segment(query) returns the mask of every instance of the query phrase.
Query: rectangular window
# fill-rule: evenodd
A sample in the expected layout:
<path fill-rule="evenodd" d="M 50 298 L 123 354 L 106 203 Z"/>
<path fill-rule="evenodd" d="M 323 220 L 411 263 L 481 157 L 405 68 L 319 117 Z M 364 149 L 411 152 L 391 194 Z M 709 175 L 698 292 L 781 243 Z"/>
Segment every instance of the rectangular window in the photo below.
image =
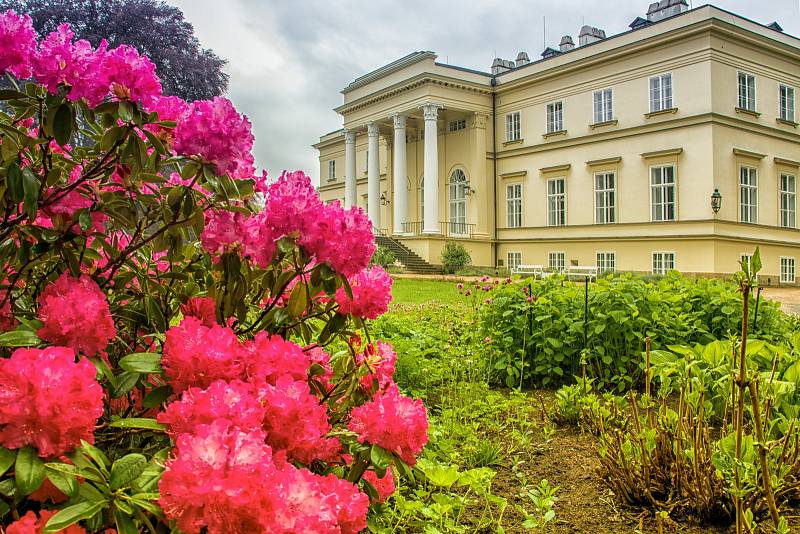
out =
<path fill-rule="evenodd" d="M 562 226 L 566 224 L 566 218 L 565 209 L 566 205 L 565 182 L 564 178 L 556 178 L 547 181 L 547 198 L 548 226 Z"/>
<path fill-rule="evenodd" d="M 651 177 L 651 221 L 674 221 L 676 217 L 675 201 L 676 197 L 675 184 L 675 167 L 671 165 L 663 166 L 651 167 L 650 173 Z"/>
<path fill-rule="evenodd" d="M 596 252 L 596 265 L 600 273 L 615 272 L 615 252 Z"/>
<path fill-rule="evenodd" d="M 788 174 L 780 174 L 780 226 L 790 228 L 796 228 L 796 176 Z"/>
<path fill-rule="evenodd" d="M 746 269 L 748 273 L 749 272 L 752 259 L 752 254 L 748 253 L 742 253 L 740 256 L 740 260 L 741 266 L 743 270 Z"/>
<path fill-rule="evenodd" d="M 608 89 L 598 90 L 593 93 L 593 99 L 594 121 L 595 124 L 611 121 L 613 118 L 613 96 L 612 89 Z"/>
<path fill-rule="evenodd" d="M 595 223 L 600 224 L 615 223 L 615 173 L 610 172 L 598 173 L 594 175 L 595 180 Z"/>
<path fill-rule="evenodd" d="M 520 112 L 514 112 L 506 115 L 506 141 L 515 141 L 521 139 L 521 131 Z"/>
<path fill-rule="evenodd" d="M 675 269 L 675 252 L 652 252 L 652 274 L 659 275 L 665 275 L 670 271 Z"/>
<path fill-rule="evenodd" d="M 522 264 L 522 259 L 521 252 L 508 252 L 507 257 L 507 265 L 509 269 L 514 269 L 518 267 Z"/>
<path fill-rule="evenodd" d="M 448 127 L 449 132 L 453 132 L 466 129 L 466 119 L 460 119 L 454 120 L 449 122 Z"/>
<path fill-rule="evenodd" d="M 793 87 L 784 85 L 780 85 L 779 108 L 779 115 L 782 120 L 791 122 L 795 122 L 795 91 Z"/>
<path fill-rule="evenodd" d="M 331 160 L 329 161 L 328 162 L 328 181 L 335 181 L 336 179 L 336 164 L 335 160 Z"/>
<path fill-rule="evenodd" d="M 547 105 L 547 133 L 558 132 L 564 130 L 563 121 L 563 102 L 560 101 L 553 103 Z"/>
<path fill-rule="evenodd" d="M 548 265 L 551 270 L 557 272 L 563 272 L 565 268 L 565 252 L 548 252 Z"/>
<path fill-rule="evenodd" d="M 753 75 L 742 72 L 738 72 L 738 85 L 738 106 L 739 108 L 751 111 L 756 111 L 756 93 L 755 76 Z"/>
<path fill-rule="evenodd" d="M 672 83 L 671 74 L 664 74 L 650 78 L 650 112 L 657 112 L 673 108 L 672 89 Z"/>
<path fill-rule="evenodd" d="M 506 186 L 507 204 L 507 226 L 510 228 L 517 228 L 522 226 L 522 186 L 521 182 L 516 184 L 511 184 Z"/>
<path fill-rule="evenodd" d="M 740 169 L 740 222 L 747 223 L 758 223 L 758 182 L 757 169 L 753 167 L 742 166 Z"/>
<path fill-rule="evenodd" d="M 795 284 L 795 257 L 780 257 L 780 282 L 782 283 Z"/>

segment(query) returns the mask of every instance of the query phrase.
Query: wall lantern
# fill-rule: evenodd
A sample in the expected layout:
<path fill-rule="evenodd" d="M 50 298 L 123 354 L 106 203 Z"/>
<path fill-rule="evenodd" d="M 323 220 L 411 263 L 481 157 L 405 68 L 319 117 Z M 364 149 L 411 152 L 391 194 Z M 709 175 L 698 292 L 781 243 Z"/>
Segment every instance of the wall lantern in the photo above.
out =
<path fill-rule="evenodd" d="M 472 188 L 469 182 L 464 182 L 463 185 L 465 195 L 469 196 L 476 193 L 476 189 Z"/>
<path fill-rule="evenodd" d="M 385 192 L 382 192 L 380 196 L 380 204 L 383 206 L 390 204 L 390 200 L 387 199 L 386 194 Z"/>
<path fill-rule="evenodd" d="M 722 196 L 718 189 L 715 189 L 711 196 L 711 206 L 714 213 L 718 213 L 721 207 L 722 201 Z"/>

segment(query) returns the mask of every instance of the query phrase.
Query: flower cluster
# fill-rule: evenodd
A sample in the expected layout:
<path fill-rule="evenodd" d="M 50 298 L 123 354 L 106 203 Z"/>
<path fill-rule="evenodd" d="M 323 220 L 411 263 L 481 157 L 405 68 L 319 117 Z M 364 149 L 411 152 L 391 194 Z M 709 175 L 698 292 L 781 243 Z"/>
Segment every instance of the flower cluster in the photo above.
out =
<path fill-rule="evenodd" d="M 103 391 L 95 379 L 96 371 L 94 365 L 85 358 L 75 362 L 75 354 L 69 347 L 49 347 L 45 349 L 17 349 L 9 359 L 0 359 L 0 445 L 10 449 L 16 449 L 31 445 L 36 448 L 41 457 L 53 457 L 73 450 L 83 440 L 93 442 L 95 421 L 103 414 Z"/>
<path fill-rule="evenodd" d="M 352 410 L 348 428 L 358 434 L 358 442 L 375 444 L 398 455 L 402 460 L 411 465 L 416 464 L 416 457 L 427 442 L 427 433 L 428 425 L 426 411 L 421 401 L 402 396 L 395 387 L 379 394 L 371 401 Z"/>
<path fill-rule="evenodd" d="M 26 78 L 31 75 L 30 60 L 36 49 L 36 35 L 29 15 L 18 15 L 12 10 L 0 14 L 0 72 L 7 71 L 20 78 Z"/>
<path fill-rule="evenodd" d="M 39 513 L 38 517 L 33 511 L 29 511 L 18 520 L 10 524 L 5 530 L 5 534 L 42 534 L 45 530 L 45 526 L 50 519 L 57 512 L 42 509 Z M 59 534 L 84 534 L 87 532 L 78 525 L 71 525 L 66 528 L 58 531 Z"/>
<path fill-rule="evenodd" d="M 41 338 L 54 344 L 70 347 L 87 356 L 94 356 L 104 350 L 116 335 L 116 331 L 105 294 L 89 276 L 85 275 L 75 278 L 65 271 L 56 281 L 45 288 L 39 299 L 39 319 L 44 323 L 38 334 Z"/>
<path fill-rule="evenodd" d="M 254 138 L 252 134 L 249 119 L 237 112 L 230 100 L 223 97 L 215 97 L 210 101 L 196 101 L 190 105 L 185 117 L 176 127 L 174 147 L 177 153 L 186 156 L 198 156 L 204 161 L 214 165 L 218 174 L 222 175 L 226 173 L 235 178 L 252 178 L 255 172 L 253 165 L 254 160 L 251 151 Z"/>
<path fill-rule="evenodd" d="M 394 384 L 393 378 L 396 368 L 397 356 L 391 344 L 379 341 L 373 344 L 367 345 L 366 350 L 357 356 L 358 363 L 367 365 L 369 373 L 362 377 L 361 384 L 364 389 L 371 393 L 375 391 L 381 391 L 385 390 Z"/>
<path fill-rule="evenodd" d="M 391 291 L 392 279 L 382 267 L 377 265 L 361 271 L 348 279 L 352 292 L 352 299 L 343 288 L 338 288 L 336 295 L 336 301 L 339 306 L 340 313 L 368 319 L 374 319 L 387 312 L 392 296 Z"/>

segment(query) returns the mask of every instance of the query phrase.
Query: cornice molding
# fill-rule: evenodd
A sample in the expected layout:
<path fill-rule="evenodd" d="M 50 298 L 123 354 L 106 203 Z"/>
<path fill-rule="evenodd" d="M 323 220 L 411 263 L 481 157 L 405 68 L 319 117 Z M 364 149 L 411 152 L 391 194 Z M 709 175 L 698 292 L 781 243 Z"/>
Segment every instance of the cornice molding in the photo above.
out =
<path fill-rule="evenodd" d="M 755 159 L 762 159 L 766 157 L 766 154 L 761 153 L 739 148 L 733 148 L 733 154 L 737 156 L 750 158 Z"/>
<path fill-rule="evenodd" d="M 542 175 L 552 173 L 560 172 L 564 172 L 570 170 L 572 164 L 568 163 L 567 164 L 563 164 L 545 167 L 538 169 Z"/>
<path fill-rule="evenodd" d="M 586 163 L 587 166 L 593 167 L 605 165 L 615 164 L 621 162 L 622 158 L 620 155 L 616 157 L 612 157 L 594 160 L 588 161 Z"/>
<path fill-rule="evenodd" d="M 669 149 L 647 152 L 640 154 L 642 158 L 647 159 L 670 156 L 675 156 L 680 155 L 683 151 L 682 146 L 677 148 Z"/>
<path fill-rule="evenodd" d="M 777 165 L 781 165 L 800 168 L 800 161 L 798 161 L 786 158 L 775 156 L 774 159 L 774 163 Z"/>
<path fill-rule="evenodd" d="M 499 177 L 502 179 L 525 177 L 527 174 L 527 170 L 521 170 L 519 171 L 515 171 L 504 173 L 499 174 Z"/>

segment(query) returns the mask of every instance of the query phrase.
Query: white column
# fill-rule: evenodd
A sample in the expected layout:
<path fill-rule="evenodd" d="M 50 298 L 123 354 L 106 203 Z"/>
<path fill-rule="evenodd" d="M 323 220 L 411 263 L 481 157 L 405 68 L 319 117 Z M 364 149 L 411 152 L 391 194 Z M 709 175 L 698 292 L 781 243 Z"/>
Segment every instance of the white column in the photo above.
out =
<path fill-rule="evenodd" d="M 356 133 L 353 131 L 345 131 L 345 207 L 357 206 L 356 164 L 355 149 Z"/>
<path fill-rule="evenodd" d="M 368 138 L 368 215 L 375 229 L 380 229 L 380 179 L 379 166 L 380 162 L 379 149 L 379 128 L 377 123 L 370 123 L 367 128 Z"/>
<path fill-rule="evenodd" d="M 438 188 L 439 184 L 438 173 L 438 139 L 437 117 L 440 106 L 436 104 L 427 104 L 422 107 L 424 116 L 424 130 L 425 134 L 424 149 L 424 204 L 423 233 L 434 234 L 439 234 L 438 195 Z"/>
<path fill-rule="evenodd" d="M 403 225 L 406 221 L 407 215 L 408 189 L 407 187 L 406 134 L 406 116 L 398 114 L 393 115 L 394 133 L 393 171 L 394 191 L 393 203 L 394 205 L 394 234 L 399 234 L 403 233 Z"/>

